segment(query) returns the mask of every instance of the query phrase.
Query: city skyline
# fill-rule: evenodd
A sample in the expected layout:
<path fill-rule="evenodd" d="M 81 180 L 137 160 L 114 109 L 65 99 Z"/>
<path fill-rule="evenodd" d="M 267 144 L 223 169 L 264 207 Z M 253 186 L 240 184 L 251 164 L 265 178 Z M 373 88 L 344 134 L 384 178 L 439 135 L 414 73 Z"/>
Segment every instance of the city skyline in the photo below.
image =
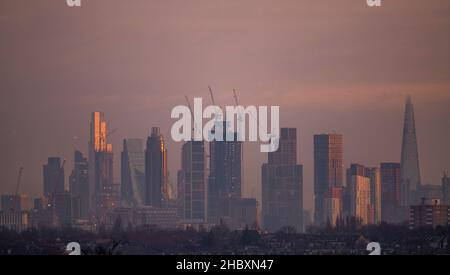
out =
<path fill-rule="evenodd" d="M 369 167 L 378 166 L 380 162 L 399 162 L 405 95 L 412 94 L 415 105 L 417 136 L 419 142 L 422 183 L 439 184 L 443 170 L 450 168 L 450 161 L 445 149 L 450 136 L 448 124 L 450 96 L 448 82 L 449 40 L 439 38 L 448 33 L 448 19 L 443 12 L 449 9 L 449 3 L 435 2 L 419 7 L 418 1 L 397 1 L 387 4 L 385 9 L 375 12 L 360 3 L 333 4 L 307 4 L 288 1 L 274 9 L 269 1 L 260 1 L 257 10 L 249 13 L 256 1 L 244 1 L 239 8 L 237 4 L 222 2 L 219 6 L 176 3 L 183 10 L 177 13 L 175 5 L 156 1 L 149 5 L 146 0 L 125 9 L 112 0 L 99 17 L 100 3 L 88 3 L 77 12 L 50 2 L 9 1 L 1 4 L 0 28 L 6 37 L 1 56 L 4 61 L 0 78 L 3 139 L 1 162 L 3 177 L 0 194 L 13 193 L 19 166 L 25 166 L 20 194 L 40 195 L 42 166 L 50 155 L 68 159 L 66 167 L 72 168 L 73 148 L 87 154 L 88 118 L 91 111 L 100 110 L 106 113 L 110 129 L 119 128 L 118 132 L 109 138 L 114 147 L 114 181 L 119 182 L 120 146 L 124 137 L 146 138 L 152 126 L 159 126 L 164 136 L 169 137 L 170 108 L 184 103 L 183 95 L 208 97 L 207 85 L 213 86 L 218 104 L 233 103 L 232 89 L 236 88 L 242 105 L 281 105 L 281 127 L 294 127 L 298 129 L 298 163 L 304 165 L 305 208 L 312 209 L 313 163 L 313 134 L 337 131 L 344 135 L 345 142 L 344 168 L 351 163 L 362 163 Z M 266 159 L 252 144 L 245 144 L 243 195 L 260 197 L 259 167 Z M 167 139 L 170 179 L 174 183 L 180 166 L 179 153 L 182 145 Z M 130 55 L 125 40 L 136 40 L 136 55 Z M 111 21 L 119 16 L 124 16 L 123 26 Z M 31 24 L 36 17 L 40 18 L 43 14 L 47 15 L 40 24 Z M 353 40 L 361 38 L 360 46 L 349 47 Z M 320 15 L 328 16 L 330 22 L 318 22 Z M 386 29 L 392 26 L 399 30 L 394 36 Z M 123 38 L 109 28 L 128 33 Z M 23 11 L 23 18 L 6 11 Z M 98 35 L 105 39 L 98 44 L 92 42 Z M 342 39 L 333 35 L 337 31 L 343 31 Z M 355 20 L 347 23 L 343 18 L 350 16 Z M 77 39 L 70 37 L 73 32 L 81 34 Z M 37 38 L 31 34 L 39 31 L 43 36 Z M 370 66 L 362 70 L 359 61 Z M 396 24 L 398 16 L 403 18 L 403 23 Z M 60 69 L 65 67 L 71 68 L 71 73 Z M 66 49 L 53 51 L 55 46 Z M 414 34 L 407 30 L 414 26 Z M 414 50 L 406 47 L 414 43 Z"/>
<path fill-rule="evenodd" d="M 105 119 L 106 115 L 102 112 L 92 112 L 91 115 L 92 120 L 94 120 L 96 116 L 100 115 L 101 117 L 99 124 L 99 129 L 102 129 L 97 141 L 99 148 L 101 147 L 109 152 L 113 154 L 118 152 L 112 151 L 112 145 L 106 144 L 105 141 L 109 134 L 106 130 L 107 119 Z M 70 176 L 64 176 L 64 173 L 62 173 L 65 184 L 65 190 L 68 191 L 71 183 Z M 114 181 L 114 184 L 118 184 L 123 185 L 121 177 L 122 172 L 115 171 L 114 174 L 119 173 L 120 177 L 113 177 Z M 58 159 L 60 166 L 62 161 L 66 162 L 67 160 L 66 158 L 58 156 L 48 156 L 48 160 Z M 339 136 L 342 140 L 343 136 L 340 134 L 333 133 L 331 134 L 323 134 L 313 135 L 316 137 Z M 154 135 L 155 131 L 159 132 L 160 131 L 159 127 L 151 127 L 150 133 L 147 138 L 149 138 Z M 123 138 L 124 146 L 126 141 L 135 140 L 139 140 L 140 142 L 144 142 L 145 138 L 140 139 L 132 138 Z M 406 109 L 410 108 L 409 106 L 413 104 L 410 96 L 407 96 L 406 105 Z M 384 164 L 381 160 L 379 163 L 374 165 L 374 167 L 379 167 Z M 85 152 L 80 151 L 76 148 L 75 148 L 74 152 L 71 152 L 76 154 Z M 345 170 L 353 163 L 349 163 L 348 166 L 342 164 L 342 168 Z M 347 163 L 345 160 L 345 152 L 343 152 L 343 159 L 344 159 L 343 163 Z M 312 208 L 306 208 L 310 210 L 316 210 L 313 206 Z M 260 202 L 262 198 L 255 197 Z M 119 162 L 119 171 L 121 170 L 121 165 Z M 343 175 L 340 181 L 344 182 Z M 176 178 L 171 180 L 171 182 L 175 182 Z M 43 194 L 39 194 L 34 197 L 38 197 Z M 441 182 L 433 185 L 438 186 Z M 298 156 L 298 152 L 296 152 L 296 159 Z M 28 195 L 25 191 L 21 193 Z M 117 165 L 114 165 L 114 171 L 115 170 Z M 205 181 L 207 181 L 208 176 L 207 174 Z M 245 161 L 241 164 L 245 166 Z M 43 186 L 45 186 L 45 180 L 43 182 Z M 260 188 L 262 183 L 259 181 Z M 346 143 L 341 140 L 340 143 Z M 243 196 L 244 197 L 253 197 L 251 196 Z M 115 128 L 112 132 L 116 132 Z M 248 142 L 244 142 L 244 144 L 248 144 Z M 90 127 L 92 130 L 92 123 Z M 145 194 L 140 194 L 143 195 L 145 198 Z M 145 153 L 145 149 L 144 151 L 141 153 Z M 105 126 L 100 126 L 102 124 Z M 109 146 L 111 148 L 106 148 Z M 43 178 L 45 179 L 45 174 Z M 8 192 L 4 194 L 9 194 Z M 101 145 L 104 142 L 105 144 Z M 205 144 L 209 144 L 208 142 Z M 305 200 L 305 198 L 302 199 Z M 298 142 L 298 137 L 297 140 Z M 166 150 L 168 149 L 163 149 Z M 206 158 L 205 161 L 206 163 Z M 341 162 L 343 161 L 338 161 Z"/>

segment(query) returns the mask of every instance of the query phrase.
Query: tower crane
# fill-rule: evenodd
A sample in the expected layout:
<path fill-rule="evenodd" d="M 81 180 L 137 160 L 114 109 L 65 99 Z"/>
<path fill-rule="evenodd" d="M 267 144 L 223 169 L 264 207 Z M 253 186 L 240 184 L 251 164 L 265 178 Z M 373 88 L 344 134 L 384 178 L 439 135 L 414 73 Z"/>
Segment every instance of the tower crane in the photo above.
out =
<path fill-rule="evenodd" d="M 16 183 L 15 196 L 19 196 L 18 195 L 20 184 L 21 179 L 24 167 L 21 166 L 19 169 L 17 181 Z"/>
<path fill-rule="evenodd" d="M 191 133 L 193 139 L 193 135 L 195 131 L 195 130 L 202 132 L 199 129 L 197 124 L 194 118 L 194 113 L 188 97 L 188 96 L 185 95 L 185 99 L 187 103 L 187 105 L 190 111 L 191 115 L 191 120 L 194 121 L 194 127 L 190 130 L 192 131 Z"/>
<path fill-rule="evenodd" d="M 242 142 L 241 145 L 241 182 L 245 181 L 244 177 L 244 173 L 245 169 L 243 168 L 244 162 L 244 142 Z M 239 106 L 239 102 L 237 94 L 236 89 L 233 89 L 233 95 L 235 103 L 235 107 Z M 243 119 L 241 111 L 238 115 L 239 116 L 238 119 L 240 127 L 242 127 L 243 123 L 242 122 Z M 239 134 L 242 134 L 242 129 L 239 129 Z"/>
<path fill-rule="evenodd" d="M 17 179 L 15 192 L 13 196 L 10 196 L 10 210 L 13 211 L 19 210 L 20 208 L 20 206 L 19 207 L 19 209 L 16 209 L 17 205 L 20 205 L 20 203 L 19 192 L 20 183 L 24 167 L 23 169 L 22 165 L 19 169 Z"/>

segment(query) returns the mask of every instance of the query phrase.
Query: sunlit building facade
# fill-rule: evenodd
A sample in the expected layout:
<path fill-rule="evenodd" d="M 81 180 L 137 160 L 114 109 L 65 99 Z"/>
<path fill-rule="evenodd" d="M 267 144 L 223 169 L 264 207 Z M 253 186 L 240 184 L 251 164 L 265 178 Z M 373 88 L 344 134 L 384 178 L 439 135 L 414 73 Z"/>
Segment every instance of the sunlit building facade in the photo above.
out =
<path fill-rule="evenodd" d="M 344 172 L 343 145 L 343 136 L 339 134 L 321 134 L 314 136 L 314 206 L 315 204 L 314 220 L 315 224 L 320 226 L 325 224 L 328 220 L 332 220 L 336 213 L 329 212 L 330 210 L 334 211 L 335 208 L 325 207 L 325 203 L 328 199 L 339 200 L 343 199 L 334 197 L 336 188 L 343 188 Z M 339 203 L 335 202 L 332 204 L 337 205 L 342 204 L 342 202 Z"/>
<path fill-rule="evenodd" d="M 371 188 L 369 169 L 361 165 L 357 164 L 352 164 L 350 168 L 347 171 L 347 186 L 349 194 L 349 207 L 350 205 L 349 214 L 350 216 L 358 218 L 363 224 L 367 224 L 372 223 L 371 218 L 371 211 L 372 207 L 371 202 Z"/>
<path fill-rule="evenodd" d="M 89 208 L 91 213 L 98 216 L 105 210 L 112 206 L 111 199 L 114 195 L 115 190 L 113 180 L 113 157 L 112 144 L 107 143 L 108 132 L 107 131 L 107 124 L 105 120 L 104 113 L 100 112 L 93 112 L 91 115 L 89 149 L 89 190 L 90 204 Z"/>

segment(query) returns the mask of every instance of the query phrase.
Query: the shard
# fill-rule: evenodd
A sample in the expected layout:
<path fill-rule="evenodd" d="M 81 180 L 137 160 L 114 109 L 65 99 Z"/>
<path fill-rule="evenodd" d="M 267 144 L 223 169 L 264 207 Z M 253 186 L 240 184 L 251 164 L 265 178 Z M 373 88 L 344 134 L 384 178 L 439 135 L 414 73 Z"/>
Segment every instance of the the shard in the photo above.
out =
<path fill-rule="evenodd" d="M 418 196 L 421 181 L 420 176 L 418 149 L 415 125 L 414 108 L 410 96 L 408 96 L 406 102 L 404 124 L 401 157 L 401 206 L 408 206 L 412 204 L 417 204 L 420 200 Z"/>

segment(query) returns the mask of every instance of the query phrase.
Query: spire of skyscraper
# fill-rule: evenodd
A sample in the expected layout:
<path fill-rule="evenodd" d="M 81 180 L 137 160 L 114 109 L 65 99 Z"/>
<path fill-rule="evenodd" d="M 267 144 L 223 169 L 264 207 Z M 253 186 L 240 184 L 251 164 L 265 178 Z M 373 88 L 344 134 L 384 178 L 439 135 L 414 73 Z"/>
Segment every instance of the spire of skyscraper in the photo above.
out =
<path fill-rule="evenodd" d="M 417 198 L 417 194 L 419 189 L 421 180 L 420 177 L 420 172 L 418 150 L 415 125 L 414 111 L 414 107 L 410 96 L 408 96 L 406 102 L 404 122 L 403 136 L 401 156 L 401 206 L 408 206 L 412 204 L 417 203 L 420 198 Z"/>

